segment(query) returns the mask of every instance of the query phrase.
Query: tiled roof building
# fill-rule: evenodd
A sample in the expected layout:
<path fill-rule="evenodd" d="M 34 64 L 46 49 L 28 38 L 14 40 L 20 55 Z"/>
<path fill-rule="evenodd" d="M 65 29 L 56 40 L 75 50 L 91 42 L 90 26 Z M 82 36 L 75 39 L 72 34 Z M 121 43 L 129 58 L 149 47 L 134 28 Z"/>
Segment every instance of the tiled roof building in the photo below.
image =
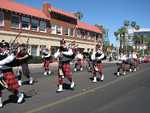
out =
<path fill-rule="evenodd" d="M 32 55 L 40 55 L 40 52 L 42 48 L 46 47 L 52 52 L 53 52 L 57 49 L 59 45 L 59 41 L 63 38 L 65 38 L 66 39 L 68 43 L 74 41 L 79 44 L 79 50 L 95 49 L 96 40 L 102 40 L 102 30 L 99 28 L 93 25 L 88 24 L 83 22 L 80 22 L 73 13 L 67 12 L 59 9 L 47 3 L 43 4 L 43 8 L 41 10 L 27 6 L 23 4 L 17 3 L 11 0 L 0 0 L 0 34 L 1 40 L 5 40 L 9 42 L 14 39 L 18 32 L 22 31 L 22 32 L 19 39 L 17 40 L 19 43 L 26 42 L 29 37 L 30 41 L 29 42 L 30 46 L 30 50 Z"/>

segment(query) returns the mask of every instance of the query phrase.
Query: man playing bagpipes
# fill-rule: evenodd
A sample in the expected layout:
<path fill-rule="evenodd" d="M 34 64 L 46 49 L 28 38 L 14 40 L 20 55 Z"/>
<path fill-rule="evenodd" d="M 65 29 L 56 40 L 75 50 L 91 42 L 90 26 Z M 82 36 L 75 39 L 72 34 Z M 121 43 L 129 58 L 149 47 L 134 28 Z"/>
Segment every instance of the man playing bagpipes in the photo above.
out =
<path fill-rule="evenodd" d="M 134 51 L 133 51 L 129 53 L 128 58 L 128 62 L 130 65 L 130 72 L 138 70 L 136 68 L 138 64 L 138 60 L 137 53 Z"/>
<path fill-rule="evenodd" d="M 127 61 L 128 58 L 126 53 L 121 53 L 118 59 L 119 59 L 119 62 L 117 64 L 118 68 L 117 66 L 117 76 L 120 76 L 121 70 L 122 68 L 123 75 L 126 75 L 127 68 L 129 68 L 129 65 Z"/>
<path fill-rule="evenodd" d="M 83 55 L 86 62 L 86 67 L 89 72 L 92 72 L 93 68 L 93 62 L 91 58 L 91 56 L 93 53 L 93 49 L 90 50 L 89 48 L 88 50 L 83 52 Z"/>
<path fill-rule="evenodd" d="M 14 73 L 12 67 L 19 65 L 19 62 L 21 61 L 16 60 L 15 51 L 16 50 L 9 50 L 9 45 L 6 41 L 5 43 L 0 43 L 1 47 L 0 45 L 0 88 L 1 86 L 0 91 L 0 107 L 3 107 L 2 100 L 2 89 L 6 89 L 5 88 L 12 92 L 14 94 L 15 94 L 18 99 L 17 100 L 18 105 L 20 102 L 21 104 L 24 98 L 24 93 L 23 93 L 19 91 L 19 87 L 18 82 Z"/>
<path fill-rule="evenodd" d="M 59 62 L 58 73 L 58 87 L 57 92 L 62 92 L 63 90 L 63 78 L 66 77 L 69 81 L 71 84 L 70 83 L 70 88 L 73 89 L 75 85 L 73 80 L 72 77 L 72 72 L 70 63 L 72 60 L 73 56 L 73 52 L 71 48 L 70 47 L 68 48 L 66 44 L 66 42 L 63 38 L 60 42 L 60 47 L 54 55 L 55 58 L 59 58 Z"/>
<path fill-rule="evenodd" d="M 96 44 L 96 52 L 93 52 L 92 56 L 91 57 L 92 61 L 94 62 L 93 75 L 93 82 L 97 82 L 96 72 L 97 73 L 98 72 L 100 76 L 100 80 L 103 81 L 104 80 L 103 67 L 102 61 L 104 57 L 104 54 L 101 47 L 101 42 L 98 42 L 97 46 Z"/>
<path fill-rule="evenodd" d="M 83 55 L 79 52 L 81 51 L 77 51 L 77 53 L 75 57 L 75 64 L 74 69 L 75 73 L 77 71 L 82 71 L 83 69 Z"/>
<path fill-rule="evenodd" d="M 50 53 L 49 52 L 47 48 L 43 49 L 42 51 L 43 65 L 44 71 L 44 75 L 50 75 L 51 74 L 51 70 L 49 68 L 51 61 L 52 63 L 52 58 Z"/>
<path fill-rule="evenodd" d="M 18 82 L 21 87 L 22 83 L 22 79 L 21 81 L 22 75 L 26 76 L 27 79 L 28 77 L 29 83 L 31 86 L 33 83 L 33 79 L 30 74 L 29 66 L 28 65 L 28 61 L 30 57 L 30 54 L 29 56 L 27 45 L 23 43 L 23 44 L 20 45 L 16 55 L 16 59 L 21 60 L 22 61 L 20 65 L 20 67 L 18 67 L 18 68 L 17 72 L 18 70 L 17 74 L 18 78 Z"/>

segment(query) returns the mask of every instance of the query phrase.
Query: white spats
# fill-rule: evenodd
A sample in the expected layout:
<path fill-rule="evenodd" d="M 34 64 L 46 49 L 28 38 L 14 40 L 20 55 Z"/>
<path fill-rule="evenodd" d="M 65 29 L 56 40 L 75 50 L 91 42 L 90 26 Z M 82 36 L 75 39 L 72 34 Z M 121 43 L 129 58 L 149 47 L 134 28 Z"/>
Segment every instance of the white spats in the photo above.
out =
<path fill-rule="evenodd" d="M 44 72 L 45 77 L 47 74 L 47 72 Z"/>
<path fill-rule="evenodd" d="M 138 69 L 134 68 L 134 72 L 138 71 L 136 70 Z"/>
<path fill-rule="evenodd" d="M 74 68 L 74 72 L 78 71 L 76 70 L 78 69 Z"/>
<path fill-rule="evenodd" d="M 123 75 L 126 75 L 126 72 L 123 72 Z"/>
<path fill-rule="evenodd" d="M 31 76 L 29 79 L 29 84 L 32 85 L 33 83 L 33 78 Z"/>
<path fill-rule="evenodd" d="M 2 108 L 3 107 L 2 98 L 0 96 L 0 108 Z"/>
<path fill-rule="evenodd" d="M 80 71 L 83 71 L 83 68 L 81 66 Z"/>
<path fill-rule="evenodd" d="M 117 76 L 120 76 L 120 72 L 117 72 Z"/>
<path fill-rule="evenodd" d="M 132 69 L 129 69 L 130 72 L 132 72 Z"/>
<path fill-rule="evenodd" d="M 48 73 L 50 76 L 52 72 L 49 70 Z"/>
<path fill-rule="evenodd" d="M 104 79 L 104 75 L 102 74 L 100 79 L 101 79 L 102 82 Z"/>
<path fill-rule="evenodd" d="M 21 86 L 22 86 L 22 81 L 20 80 L 18 80 L 18 85 Z"/>
<path fill-rule="evenodd" d="M 74 88 L 75 84 L 72 80 L 70 87 L 70 88 Z"/>
<path fill-rule="evenodd" d="M 45 71 L 44 73 L 45 77 L 47 75 L 51 75 L 52 72 L 49 70 L 50 71 Z"/>
<path fill-rule="evenodd" d="M 97 82 L 97 78 L 95 77 L 94 77 L 92 82 L 96 83 Z"/>
<path fill-rule="evenodd" d="M 57 91 L 58 92 L 62 92 L 63 90 L 63 85 L 59 85 Z"/>
<path fill-rule="evenodd" d="M 22 103 L 22 102 L 24 98 L 24 94 L 23 93 L 19 93 L 18 96 L 17 104 L 18 102 L 18 104 Z"/>

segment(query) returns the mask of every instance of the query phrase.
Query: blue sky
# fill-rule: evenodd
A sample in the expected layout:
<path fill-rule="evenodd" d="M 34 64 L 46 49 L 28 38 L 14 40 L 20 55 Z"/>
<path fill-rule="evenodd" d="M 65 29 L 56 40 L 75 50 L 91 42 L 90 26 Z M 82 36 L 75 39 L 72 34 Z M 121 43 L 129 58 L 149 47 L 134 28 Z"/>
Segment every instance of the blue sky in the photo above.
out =
<path fill-rule="evenodd" d="M 84 16 L 82 20 L 83 21 L 95 25 L 93 24 L 98 24 L 102 25 L 106 28 L 109 29 L 109 39 L 112 43 L 116 45 L 117 44 L 116 41 L 115 37 L 113 35 L 114 31 L 115 31 L 120 27 L 123 25 L 123 21 L 126 20 L 132 21 L 136 21 L 138 25 L 140 25 L 141 28 L 150 28 L 150 0 L 15 0 L 18 2 L 37 8 L 41 9 L 44 2 L 47 2 L 58 8 L 62 9 L 66 11 L 73 12 L 79 11 L 83 12 Z"/>

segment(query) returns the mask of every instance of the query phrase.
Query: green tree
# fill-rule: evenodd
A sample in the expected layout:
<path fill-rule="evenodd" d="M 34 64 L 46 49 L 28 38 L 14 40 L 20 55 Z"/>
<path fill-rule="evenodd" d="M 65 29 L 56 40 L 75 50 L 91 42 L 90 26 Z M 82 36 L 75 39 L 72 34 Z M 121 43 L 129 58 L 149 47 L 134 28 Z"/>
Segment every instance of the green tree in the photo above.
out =
<path fill-rule="evenodd" d="M 124 26 L 127 27 L 130 25 L 130 22 L 127 20 L 124 21 Z"/>
<path fill-rule="evenodd" d="M 125 35 L 127 32 L 126 28 L 124 27 L 119 28 L 116 32 L 114 32 L 115 37 L 116 35 L 116 40 L 119 40 L 120 44 L 119 50 L 121 51 L 119 52 L 124 52 L 126 50 L 125 43 L 126 42 Z"/>
<path fill-rule="evenodd" d="M 81 11 L 78 11 L 73 14 L 80 20 L 82 19 L 84 15 L 83 14 Z"/>
<path fill-rule="evenodd" d="M 132 38 L 128 32 L 129 29 L 132 29 L 133 30 L 133 34 L 134 34 L 134 30 L 139 30 L 140 28 L 140 26 L 136 24 L 136 22 L 135 21 L 131 21 L 131 23 L 129 20 L 125 20 L 123 24 L 123 27 L 119 28 L 115 33 L 114 31 L 114 35 L 115 35 L 117 40 L 119 40 L 120 44 L 120 50 L 122 51 L 126 51 L 126 53 L 129 48 L 129 43 L 128 45 L 129 40 L 132 40 L 133 36 Z"/>

